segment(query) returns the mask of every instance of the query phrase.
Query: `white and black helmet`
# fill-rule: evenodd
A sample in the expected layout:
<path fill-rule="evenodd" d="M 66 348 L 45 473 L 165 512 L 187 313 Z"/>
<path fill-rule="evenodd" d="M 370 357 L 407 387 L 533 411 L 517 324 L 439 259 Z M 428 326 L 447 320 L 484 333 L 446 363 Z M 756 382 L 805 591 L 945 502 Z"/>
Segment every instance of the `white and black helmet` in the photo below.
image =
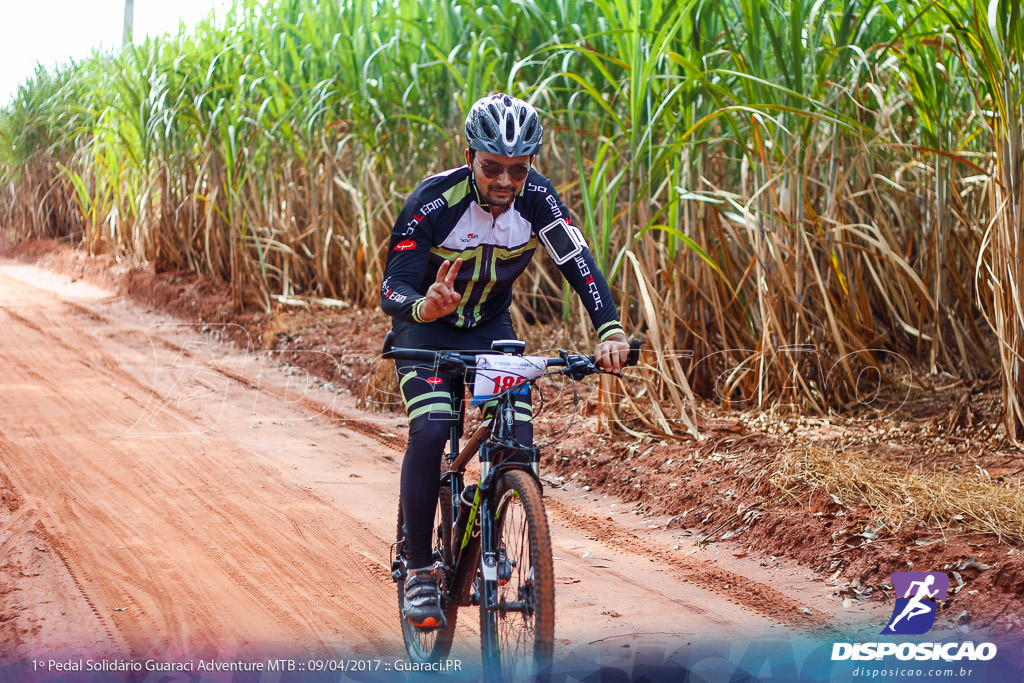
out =
<path fill-rule="evenodd" d="M 473 104 L 467 117 L 465 127 L 468 147 L 473 150 L 480 150 L 507 157 L 534 155 L 541 146 L 543 130 L 536 109 L 525 101 L 498 92 L 480 99 Z"/>

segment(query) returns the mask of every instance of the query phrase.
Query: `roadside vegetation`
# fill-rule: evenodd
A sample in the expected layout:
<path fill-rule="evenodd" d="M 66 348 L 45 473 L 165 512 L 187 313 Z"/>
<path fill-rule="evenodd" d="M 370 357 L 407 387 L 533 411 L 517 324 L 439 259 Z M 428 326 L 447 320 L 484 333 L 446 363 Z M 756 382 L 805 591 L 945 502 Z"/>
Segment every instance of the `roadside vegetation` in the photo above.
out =
<path fill-rule="evenodd" d="M 460 122 L 473 99 L 498 88 L 530 99 L 543 110 L 549 133 L 538 167 L 555 180 L 584 226 L 632 328 L 645 332 L 653 352 L 650 395 L 658 398 L 654 424 L 663 431 L 689 427 L 693 395 L 735 405 L 763 407 L 783 403 L 822 413 L 870 403 L 880 382 L 907 385 L 911 368 L 971 379 L 1002 373 L 1009 433 L 1020 437 L 1024 339 L 1018 280 L 1022 229 L 1022 24 L 1018 2 L 876 0 L 688 2 L 542 0 L 483 7 L 455 0 L 394 2 L 285 0 L 261 4 L 249 0 L 237 4 L 226 20 L 34 75 L 0 114 L 0 218 L 22 237 L 61 237 L 163 270 L 190 269 L 229 283 L 236 303 L 270 309 L 275 297 L 314 296 L 370 307 L 376 300 L 387 234 L 404 193 L 423 175 L 461 162 Z M 586 325 L 550 269 L 537 269 L 518 314 L 530 320 Z"/>

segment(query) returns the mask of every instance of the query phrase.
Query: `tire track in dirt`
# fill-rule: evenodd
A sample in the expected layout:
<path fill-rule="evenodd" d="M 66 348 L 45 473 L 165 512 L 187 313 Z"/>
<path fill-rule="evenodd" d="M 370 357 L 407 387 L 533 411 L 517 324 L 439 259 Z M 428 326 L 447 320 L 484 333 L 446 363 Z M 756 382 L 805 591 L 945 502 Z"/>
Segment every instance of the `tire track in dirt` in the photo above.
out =
<path fill-rule="evenodd" d="M 548 513 L 560 523 L 584 531 L 610 549 L 629 547 L 631 552 L 639 552 L 675 570 L 682 580 L 714 592 L 729 601 L 755 611 L 779 623 L 817 631 L 827 631 L 832 621 L 831 617 L 822 613 L 807 614 L 802 604 L 766 585 L 707 562 L 679 556 L 613 524 L 600 520 L 571 504 L 546 497 Z M 630 578 L 619 575 L 625 582 L 636 584 Z"/>
<path fill-rule="evenodd" d="M 97 607 L 96 602 L 85 589 L 85 584 L 79 576 L 75 563 L 70 561 L 68 551 L 59 540 L 53 537 L 41 520 L 36 524 L 36 532 L 52 552 L 56 554 L 65 570 L 77 589 L 78 593 L 82 595 L 89 609 L 102 627 L 110 642 L 116 644 L 117 649 L 121 651 L 128 651 L 128 645 L 127 641 L 114 622 L 103 612 Z"/>
<path fill-rule="evenodd" d="M 207 558 L 207 569 L 222 574 L 227 582 L 242 589 L 259 608 L 243 610 L 249 618 L 264 612 L 277 633 L 271 638 L 308 651 L 323 650 L 325 644 L 317 633 L 324 630 L 278 596 L 282 581 L 300 583 L 300 575 L 331 576 L 337 549 L 331 534 L 321 530 L 294 540 L 298 517 L 293 515 L 277 525 L 248 518 L 253 512 L 224 502 L 233 499 L 218 483 L 239 480 L 231 470 L 248 455 L 234 450 L 212 459 L 207 451 L 200 468 L 179 457 L 176 467 L 168 468 L 173 444 L 163 442 L 150 459 L 117 448 L 132 425 L 131 420 L 110 421 L 103 408 L 113 392 L 98 390 L 111 382 L 139 384 L 109 356 L 97 365 L 95 351 L 90 362 L 78 365 L 90 374 L 87 392 L 66 381 L 75 371 L 68 372 L 66 365 L 55 374 L 34 369 L 47 366 L 35 349 L 61 348 L 60 355 L 75 359 L 76 349 L 97 348 L 95 339 L 65 327 L 57 333 L 4 306 L 2 311 L 12 329 L 19 329 L 10 346 L 19 348 L 21 354 L 3 353 L 4 364 L 14 370 L 11 380 L 45 389 L 47 407 L 52 410 L 61 390 L 77 396 L 90 395 L 90 402 L 79 401 L 64 414 L 80 416 L 72 422 L 76 447 L 92 441 L 92 451 L 107 443 L 106 453 L 98 458 L 107 474 L 80 463 L 61 462 L 65 477 L 74 482 L 62 505 L 41 516 L 48 544 L 62 557 L 86 601 L 109 630 L 115 632 L 130 620 L 129 631 L 164 634 L 156 644 L 162 652 L 187 653 L 177 623 L 193 623 L 193 630 L 210 634 L 230 634 L 223 621 L 203 617 L 210 612 L 181 605 L 191 601 L 162 589 L 160 580 L 147 566 L 176 566 L 170 553 L 151 553 L 162 560 L 148 565 L 130 552 L 112 558 L 109 542 L 103 552 L 74 541 L 79 520 L 90 520 L 93 526 L 131 537 L 177 538 L 186 530 L 173 513 L 150 523 L 150 529 L 144 533 L 118 514 L 119 510 L 166 506 L 149 493 L 160 493 L 158 482 L 169 483 L 172 490 L 183 484 L 182 471 L 208 484 L 197 500 L 176 502 L 179 511 L 216 500 L 205 507 L 216 509 L 228 533 L 212 536 L 227 545 L 233 542 L 245 546 L 238 555 Z M 367 648 L 375 651 L 388 650 L 393 643 L 394 620 L 377 618 L 364 608 L 345 606 L 343 599 L 332 607 L 341 621 L 331 631 L 342 633 L 349 629 L 367 633 Z M 35 487 L 53 485 L 52 473 L 16 454 L 4 461 L 21 465 L 6 474 L 16 490 L 32 490 L 29 479 L 34 477 Z M 61 443 L 47 443 L 28 422 L 17 436 L 4 439 L 34 444 L 32 461 L 60 460 Z M 116 490 L 127 500 L 113 510 L 88 502 L 88 490 Z M 172 405 L 158 415 L 162 426 L 172 432 L 190 417 L 176 413 Z M 254 553 L 273 548 L 283 559 L 262 567 Z M 220 637 L 219 644 L 229 650 L 244 648 L 247 638 Z M 116 469 L 117 460 L 131 461 L 130 468 L 119 481 L 108 474 Z M 137 652 L 151 646 L 129 635 L 126 651 Z M 263 487 L 295 496 L 294 486 L 278 482 Z M 78 569 L 66 559 L 72 554 L 87 559 Z M 273 471 L 263 468 L 259 475 L 267 482 L 273 482 Z M 385 545 L 380 538 L 363 538 L 363 545 Z M 97 433 L 97 424 L 107 437 L 121 428 L 113 442 Z M 190 564 L 196 564 L 196 549 L 192 546 Z M 269 500 L 264 509 L 281 509 Z M 315 564 L 301 561 L 307 557 L 319 558 Z M 324 592 L 329 586 L 320 580 L 317 587 Z M 155 438 L 151 444 L 174 440 Z M 184 539 L 179 546 L 196 545 Z M 178 569 L 183 575 L 197 569 Z M 342 572 L 343 582 L 352 572 Z M 300 548 L 289 554 L 292 544 Z"/>
<path fill-rule="evenodd" d="M 297 405 L 301 405 L 308 415 L 319 417 L 347 430 L 357 432 L 370 438 L 393 451 L 404 452 L 405 440 L 390 434 L 385 429 L 353 415 L 330 406 L 325 406 L 309 398 L 306 394 L 276 387 L 251 378 L 219 364 L 206 364 L 210 369 L 257 392 L 261 392 L 283 403 Z M 145 334 L 147 341 L 158 344 L 166 349 L 178 354 L 183 358 L 196 358 L 195 354 L 186 347 L 157 335 Z M 109 325 L 114 325 L 108 318 L 80 304 L 72 302 L 64 302 L 68 309 L 82 317 Z M 129 335 L 136 332 L 132 330 L 122 332 L 123 335 Z"/>
<path fill-rule="evenodd" d="M 5 560 L 0 570 L 15 571 L 22 576 L 37 576 L 29 568 L 18 561 L 11 549 L 17 545 L 23 545 L 26 538 L 32 536 L 58 559 L 60 565 L 52 569 L 64 574 L 76 588 L 76 593 L 84 595 L 81 589 L 81 584 L 72 565 L 68 560 L 59 543 L 48 531 L 43 520 L 43 511 L 64 493 L 63 486 L 58 486 L 44 500 L 20 494 L 14 486 L 4 465 L 13 461 L 12 453 L 5 445 L 7 439 L 0 429 L 0 484 L 4 492 L 4 501 L 9 507 L 10 516 L 0 528 L 0 556 Z M 85 596 L 86 607 L 96 620 L 95 626 L 101 628 L 110 646 L 124 648 L 126 643 L 89 598 Z M 14 617 L 9 614 L 4 614 L 5 620 Z M 7 642 L 10 638 L 4 637 L 1 642 Z M 21 588 L 11 588 L 4 591 L 17 590 Z"/>
<path fill-rule="evenodd" d="M 288 624 L 295 633 L 303 633 L 303 625 L 290 617 L 288 607 L 279 605 L 275 598 L 259 590 L 256 584 L 247 580 L 243 568 L 221 561 L 220 567 L 238 583 L 255 596 L 256 600 L 280 621 Z M 270 395 L 284 403 L 300 405 L 307 413 L 316 415 L 320 409 L 314 402 L 299 393 L 268 386 L 217 365 L 207 365 L 210 369 L 218 372 L 248 389 Z M 332 410 L 329 415 L 330 421 L 365 434 L 388 446 L 397 447 L 395 440 L 382 434 L 379 428 L 339 414 Z M 66 341 L 65 336 L 48 331 L 6 307 L 2 307 L 10 317 L 42 336 L 48 337 L 69 352 L 75 352 L 77 345 Z M 146 391 L 163 404 L 168 404 L 169 396 L 156 391 L 122 372 L 111 358 L 104 358 L 100 365 L 116 372 L 108 374 L 108 379 L 126 381 Z M 151 343 L 155 342 L 180 357 L 195 359 L 196 355 L 183 346 L 148 333 L 145 338 Z M 117 329 L 109 319 L 77 303 L 65 306 L 78 316 L 109 325 Z M 343 607 L 353 624 L 375 619 L 366 609 L 360 609 L 357 601 Z M 150 602 L 160 607 L 143 610 L 147 614 L 159 613 L 170 614 L 165 597 L 157 595 Z M 204 500 L 210 510 L 229 523 L 233 516 L 230 512 L 210 503 L 214 498 L 208 495 Z M 388 544 L 378 537 L 362 538 L 365 547 L 385 548 Z M 348 518 L 349 530 L 362 527 L 354 519 Z M 373 644 L 378 649 L 386 649 L 386 642 L 378 638 Z M 303 649 L 311 649 L 315 643 L 298 639 Z M 333 540 L 321 533 L 319 541 L 326 543 Z M 46 378 L 33 373 L 38 382 L 47 382 Z M 349 575 L 347 579 L 358 581 L 362 576 L 361 570 L 358 577 Z M 320 570 L 328 568 L 328 563 L 324 561 L 320 563 Z M 85 363 L 88 368 L 96 370 L 96 365 Z M 292 521 L 292 529 L 298 525 Z"/>
<path fill-rule="evenodd" d="M 335 547 L 337 539 L 320 518 L 308 518 L 279 510 L 267 510 L 259 520 L 240 516 L 237 510 L 224 502 L 229 498 L 224 491 L 217 494 L 202 496 L 201 502 L 227 529 L 222 536 L 240 535 L 248 538 L 259 539 L 266 534 L 260 528 L 270 525 L 278 536 L 295 538 L 297 550 L 289 549 L 276 557 L 273 565 L 265 564 L 266 572 L 275 573 L 282 564 L 295 571 L 300 569 L 307 589 L 314 586 L 318 594 L 330 597 L 337 618 L 356 627 L 374 623 L 378 629 L 392 625 L 390 620 L 382 619 L 361 605 L 360 599 L 342 603 L 338 598 L 343 595 L 345 586 L 366 583 L 363 572 L 320 554 L 306 554 L 300 550 L 307 547 Z M 253 567 L 241 565 L 229 556 L 217 555 L 216 560 L 223 570 L 256 599 L 263 607 L 292 628 L 304 650 L 314 650 L 318 643 L 306 634 L 315 633 L 313 625 L 300 618 L 281 596 L 270 593 L 252 581 Z M 385 546 L 384 540 L 366 529 L 357 519 L 337 510 L 332 515 L 340 519 L 346 535 L 346 546 L 357 559 L 364 553 Z M 375 631 L 370 629 L 367 636 L 374 651 L 386 650 L 390 643 L 387 639 L 374 635 Z M 305 498 L 314 506 L 328 505 L 323 500 L 301 489 L 295 489 L 289 494 L 297 498 Z M 254 468 L 260 470 L 267 480 L 273 480 L 273 472 L 257 463 Z"/>
<path fill-rule="evenodd" d="M 104 373 L 105 377 L 112 385 L 118 382 L 126 383 L 143 392 L 148 396 L 148 401 L 144 404 L 132 392 L 122 391 L 123 398 L 132 401 L 144 411 L 154 401 L 161 403 L 168 403 L 168 395 L 157 392 L 154 388 L 139 381 L 132 375 L 123 371 L 116 361 L 108 354 L 93 352 L 99 362 L 98 364 L 76 356 L 82 353 L 82 349 L 65 341 L 63 337 L 43 328 L 19 314 L 8 306 L 0 305 L 0 310 L 13 320 L 47 339 L 51 340 L 68 353 L 73 355 L 76 361 L 92 371 Z M 43 375 L 33 369 L 40 366 L 40 362 L 27 363 L 23 359 L 6 352 L 0 346 L 0 358 L 10 364 L 18 364 L 29 377 L 50 388 L 55 394 L 60 395 L 64 389 L 60 382 Z M 89 348 L 95 349 L 99 348 L 96 338 L 91 338 Z M 187 424 L 187 417 L 181 416 L 180 428 Z M 42 360 L 37 356 L 29 356 L 33 360 Z"/>
<path fill-rule="evenodd" d="M 405 440 L 386 433 L 384 429 L 362 419 L 337 410 L 331 406 L 326 406 L 310 398 L 304 394 L 286 389 L 262 385 L 257 381 L 223 367 L 216 367 L 215 370 L 223 375 L 255 390 L 260 391 L 283 403 L 292 403 L 300 406 L 310 415 L 320 417 L 344 429 L 354 431 L 370 438 L 393 451 L 405 452 Z"/>

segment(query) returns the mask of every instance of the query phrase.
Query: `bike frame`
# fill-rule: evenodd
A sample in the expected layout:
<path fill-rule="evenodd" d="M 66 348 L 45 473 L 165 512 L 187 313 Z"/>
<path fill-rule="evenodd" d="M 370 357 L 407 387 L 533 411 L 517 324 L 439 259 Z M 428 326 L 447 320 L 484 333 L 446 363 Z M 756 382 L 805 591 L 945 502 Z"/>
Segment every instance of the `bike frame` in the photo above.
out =
<path fill-rule="evenodd" d="M 483 584 L 477 599 L 482 599 L 487 610 L 502 607 L 497 602 L 499 551 L 493 523 L 491 496 L 495 482 L 502 472 L 512 469 L 524 470 L 539 481 L 539 448 L 520 444 L 515 438 L 513 399 L 529 382 L 525 380 L 497 394 L 493 413 L 484 419 L 460 450 L 459 446 L 463 405 L 461 397 L 453 395 L 453 401 L 458 403 L 459 419 L 453 421 L 449 437 L 448 469 L 441 475 L 442 485 L 447 481 L 451 489 L 452 537 L 453 579 L 449 598 L 460 605 L 475 604 L 470 594 L 479 560 Z M 464 471 L 471 458 L 480 455 L 481 479 L 463 531 L 458 524 L 464 486 Z M 479 535 L 474 533 L 479 522 Z M 518 609 L 524 606 L 511 606 Z"/>

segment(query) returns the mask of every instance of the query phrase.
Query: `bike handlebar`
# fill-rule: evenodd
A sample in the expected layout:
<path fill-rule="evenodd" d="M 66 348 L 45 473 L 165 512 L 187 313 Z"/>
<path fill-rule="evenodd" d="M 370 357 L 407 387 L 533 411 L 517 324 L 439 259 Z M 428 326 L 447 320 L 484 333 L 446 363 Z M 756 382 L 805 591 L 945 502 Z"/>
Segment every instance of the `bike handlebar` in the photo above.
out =
<path fill-rule="evenodd" d="M 405 360 L 432 364 L 461 366 L 467 368 L 475 368 L 477 355 L 496 353 L 492 351 L 469 352 L 451 351 L 438 351 L 419 349 L 396 348 L 393 346 L 394 332 L 389 332 L 385 337 L 382 353 L 383 358 L 397 360 Z M 566 369 L 557 374 L 568 374 L 578 379 L 590 374 L 606 372 L 598 367 L 594 355 L 571 354 L 566 351 L 560 351 L 558 357 L 543 358 L 546 367 L 562 367 Z M 638 362 L 642 342 L 638 339 L 634 339 L 629 344 L 630 348 L 625 365 L 634 367 Z"/>

